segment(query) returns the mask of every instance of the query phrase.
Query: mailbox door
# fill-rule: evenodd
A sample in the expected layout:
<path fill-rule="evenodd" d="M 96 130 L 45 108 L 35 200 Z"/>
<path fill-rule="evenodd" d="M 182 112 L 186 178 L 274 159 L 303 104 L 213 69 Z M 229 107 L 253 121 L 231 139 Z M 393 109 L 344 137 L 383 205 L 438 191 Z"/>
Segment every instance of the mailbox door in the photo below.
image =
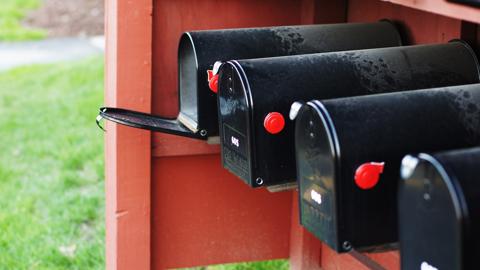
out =
<path fill-rule="evenodd" d="M 324 129 L 329 125 L 323 121 L 323 125 L 317 124 L 322 122 L 316 107 L 305 106 L 304 110 L 297 120 L 295 136 L 296 136 L 295 145 L 298 171 L 297 175 L 299 187 L 300 214 L 301 224 L 334 249 L 339 251 L 341 243 L 337 234 L 338 228 L 337 221 L 340 217 L 338 216 L 337 207 L 341 207 L 337 199 L 335 189 L 335 182 L 337 159 L 337 149 L 335 149 L 334 144 L 329 132 Z"/>
<path fill-rule="evenodd" d="M 463 215 L 458 195 L 455 190 L 457 186 L 448 176 L 443 168 L 433 157 L 422 154 L 413 173 L 408 179 L 401 180 L 399 191 L 399 231 L 401 254 L 401 263 L 402 269 L 441 269 L 458 270 L 462 269 L 462 255 Z"/>
<path fill-rule="evenodd" d="M 220 111 L 223 117 L 219 124 L 220 126 L 220 135 L 222 142 L 222 160 L 223 166 L 234 174 L 238 176 L 248 184 L 252 184 L 250 182 L 252 172 L 251 165 L 251 140 L 254 139 L 250 135 L 250 124 L 251 114 L 250 110 L 251 104 L 248 94 L 241 80 L 238 75 L 240 74 L 234 65 L 229 65 L 227 69 L 221 76 L 228 79 L 220 79 L 222 89 L 227 89 L 224 91 L 220 91 L 218 100 Z"/>

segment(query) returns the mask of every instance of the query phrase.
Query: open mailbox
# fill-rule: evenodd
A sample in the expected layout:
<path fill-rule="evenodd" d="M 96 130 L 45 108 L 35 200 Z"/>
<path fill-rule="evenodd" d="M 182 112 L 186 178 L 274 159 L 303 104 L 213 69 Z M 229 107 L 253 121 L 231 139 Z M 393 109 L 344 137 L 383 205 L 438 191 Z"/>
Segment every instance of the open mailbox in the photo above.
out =
<path fill-rule="evenodd" d="M 287 118 L 294 118 L 298 105 L 294 106 L 290 115 L 291 104 L 295 101 L 306 101 L 314 98 L 325 99 L 446 86 L 479 82 L 479 75 L 477 59 L 469 46 L 458 40 L 447 44 L 423 45 L 361 50 L 233 61 L 229 61 L 221 66 L 218 99 L 221 145 L 223 166 L 239 177 L 250 186 L 255 187 L 266 186 L 275 191 L 295 186 L 296 173 L 294 143 L 294 123 Z M 365 118 L 362 123 L 369 120 Z"/>
<path fill-rule="evenodd" d="M 480 140 L 480 83 L 470 85 L 431 89 L 309 102 L 301 108 L 296 120 L 295 139 L 299 186 L 301 222 L 307 229 L 338 252 L 346 252 L 353 248 L 365 251 L 372 251 L 387 248 L 398 241 L 397 228 L 397 194 L 401 160 L 406 154 L 427 151 L 437 151 L 476 146 Z"/>
<path fill-rule="evenodd" d="M 295 26 L 217 30 L 186 32 L 180 38 L 178 53 L 178 61 L 179 103 L 180 111 L 176 119 L 168 119 L 148 114 L 117 108 L 100 108 L 99 117 L 133 127 L 200 139 L 218 136 L 218 129 L 216 91 L 218 78 L 214 64 L 218 61 L 303 54 L 346 50 L 355 49 L 397 46 L 401 45 L 400 36 L 396 28 L 391 22 L 385 21 L 371 23 L 359 23 Z"/>

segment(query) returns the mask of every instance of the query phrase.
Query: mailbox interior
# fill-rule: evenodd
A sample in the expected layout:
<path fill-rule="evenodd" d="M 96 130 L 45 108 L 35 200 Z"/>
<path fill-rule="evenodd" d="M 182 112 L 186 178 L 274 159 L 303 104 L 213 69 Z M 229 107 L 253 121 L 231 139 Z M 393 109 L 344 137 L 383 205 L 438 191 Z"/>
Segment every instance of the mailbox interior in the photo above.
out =
<path fill-rule="evenodd" d="M 178 117 L 179 121 L 193 132 L 198 132 L 198 95 L 197 91 L 198 83 L 198 62 L 194 44 L 191 36 L 187 33 L 182 35 L 180 40 L 178 54 L 179 90 L 180 113 Z"/>
<path fill-rule="evenodd" d="M 335 250 L 339 251 L 341 248 L 341 243 L 337 236 L 338 228 L 338 214 L 337 209 L 338 203 L 335 184 L 334 180 L 336 175 L 337 157 L 334 141 L 328 128 L 329 123 L 327 123 L 319 116 L 320 112 L 318 107 L 304 106 L 296 121 L 295 133 L 296 143 L 297 176 L 299 183 L 300 205 L 301 224 Z"/>
<path fill-rule="evenodd" d="M 450 179 L 442 165 L 432 157 L 421 153 L 418 164 L 410 177 L 405 180 L 401 180 L 399 191 L 399 229 L 402 269 L 463 269 L 462 262 L 462 237 L 463 233 L 462 222 L 463 215 L 460 206 L 459 198 L 456 192 L 455 182 Z"/>

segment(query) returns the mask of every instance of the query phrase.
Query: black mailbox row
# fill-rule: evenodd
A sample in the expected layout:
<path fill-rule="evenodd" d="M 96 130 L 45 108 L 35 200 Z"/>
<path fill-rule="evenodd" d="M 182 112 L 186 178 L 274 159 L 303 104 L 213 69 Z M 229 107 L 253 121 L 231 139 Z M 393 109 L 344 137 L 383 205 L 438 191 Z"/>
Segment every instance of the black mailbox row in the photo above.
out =
<path fill-rule="evenodd" d="M 178 65 L 179 103 L 180 111 L 176 119 L 168 119 L 115 108 L 102 108 L 101 114 L 103 118 L 134 127 L 200 139 L 206 139 L 218 136 L 218 131 L 216 86 L 209 77 L 216 61 L 225 61 L 235 59 L 245 59 L 294 55 L 373 48 L 401 46 L 401 38 L 394 24 L 389 21 L 381 21 L 374 23 L 340 24 L 322 25 L 292 26 L 257 28 L 216 30 L 189 32 L 184 33 L 180 39 L 178 51 Z"/>
<path fill-rule="evenodd" d="M 295 182 L 294 123 L 286 120 L 292 103 L 299 100 L 326 99 L 374 94 L 479 82 L 479 78 L 477 62 L 470 49 L 463 42 L 451 42 L 446 44 L 397 47 L 270 58 L 230 61 L 223 65 L 220 74 L 218 99 L 220 130 L 224 167 L 230 170 L 253 187 L 262 186 L 274 186 Z M 271 132 L 271 125 L 268 121 L 285 123 L 282 129 Z M 363 119 L 356 118 L 363 124 Z"/>
<path fill-rule="evenodd" d="M 397 242 L 397 194 L 402 158 L 408 153 L 431 152 L 478 146 L 480 141 L 480 84 L 468 85 L 375 95 L 360 97 L 352 97 L 320 101 L 310 101 L 301 108 L 296 120 L 295 140 L 301 208 L 302 224 L 337 251 L 342 252 L 354 248 L 366 250 L 370 248 L 374 249 Z M 415 208 L 405 210 L 405 216 L 400 221 L 417 224 L 418 220 L 412 219 Z M 405 217 L 409 211 L 413 215 L 409 218 Z"/>
<path fill-rule="evenodd" d="M 435 154 L 436 152 L 478 146 L 480 139 L 480 72 L 476 56 L 468 45 L 461 41 L 430 45 L 402 46 L 397 29 L 388 20 L 374 23 L 301 26 L 186 32 L 181 38 L 179 48 L 179 93 L 180 113 L 176 119 L 168 119 L 117 108 L 100 108 L 100 117 L 130 126 L 212 141 L 217 138 L 221 145 L 223 166 L 252 187 L 265 187 L 276 191 L 295 187 L 299 188 L 301 224 L 339 253 L 353 250 L 372 251 L 393 248 L 400 242 L 403 269 L 471 269 L 470 263 L 477 250 L 474 241 L 480 229 L 475 227 L 480 199 L 480 186 L 474 183 L 477 158 L 480 154 L 480 148 Z"/>

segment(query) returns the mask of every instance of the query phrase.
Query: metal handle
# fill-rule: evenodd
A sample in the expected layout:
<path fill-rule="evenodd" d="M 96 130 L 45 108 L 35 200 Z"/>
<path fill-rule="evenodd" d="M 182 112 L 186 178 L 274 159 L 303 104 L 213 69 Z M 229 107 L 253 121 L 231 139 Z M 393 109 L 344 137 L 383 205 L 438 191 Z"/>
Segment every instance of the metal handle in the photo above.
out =
<path fill-rule="evenodd" d="M 99 123 L 102 118 L 116 123 L 136 128 L 165 133 L 195 138 L 203 138 L 198 132 L 196 134 L 187 128 L 176 119 L 168 119 L 140 112 L 117 108 L 101 107 L 97 119 L 97 124 L 102 129 Z"/>

